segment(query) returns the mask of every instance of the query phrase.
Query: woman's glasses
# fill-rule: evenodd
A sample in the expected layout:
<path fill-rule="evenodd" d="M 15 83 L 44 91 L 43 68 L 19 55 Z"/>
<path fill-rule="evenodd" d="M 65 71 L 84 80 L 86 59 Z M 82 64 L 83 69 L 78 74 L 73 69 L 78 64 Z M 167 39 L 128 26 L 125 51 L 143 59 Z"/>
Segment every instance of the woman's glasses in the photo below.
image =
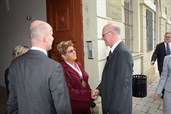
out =
<path fill-rule="evenodd" d="M 76 49 L 74 48 L 68 51 L 67 52 L 67 53 L 71 53 L 76 52 Z"/>

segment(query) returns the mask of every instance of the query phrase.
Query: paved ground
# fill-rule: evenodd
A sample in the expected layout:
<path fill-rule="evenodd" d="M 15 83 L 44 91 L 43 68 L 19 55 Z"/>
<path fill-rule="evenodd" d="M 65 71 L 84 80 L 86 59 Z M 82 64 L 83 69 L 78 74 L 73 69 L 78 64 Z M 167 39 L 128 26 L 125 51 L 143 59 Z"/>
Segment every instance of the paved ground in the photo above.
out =
<path fill-rule="evenodd" d="M 157 99 L 154 98 L 155 91 L 158 84 L 159 78 L 159 76 L 156 76 L 155 80 L 149 85 L 148 84 L 147 92 L 147 96 L 143 98 L 137 98 L 133 97 L 133 113 L 131 114 L 163 114 L 163 103 L 162 99 L 157 100 Z"/>

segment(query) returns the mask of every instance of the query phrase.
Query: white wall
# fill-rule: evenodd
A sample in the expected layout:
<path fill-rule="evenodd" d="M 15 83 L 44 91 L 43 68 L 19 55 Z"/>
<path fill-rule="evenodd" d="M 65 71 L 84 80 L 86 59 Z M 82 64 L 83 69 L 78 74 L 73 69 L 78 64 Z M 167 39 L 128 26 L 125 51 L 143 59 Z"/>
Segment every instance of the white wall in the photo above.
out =
<path fill-rule="evenodd" d="M 30 48 L 30 42 L 28 33 L 28 29 L 30 24 L 33 20 L 39 19 L 47 21 L 46 20 L 46 0 L 0 0 L 0 54 L 0 85 L 4 85 L 4 73 L 5 69 L 9 66 L 11 59 L 12 61 L 11 55 L 12 57 L 12 48 L 19 44 L 23 44 L 29 46 Z M 25 19 L 30 16 L 32 19 L 30 20 Z M 7 2 L 5 1 L 9 1 L 9 7 L 7 7 Z"/>
<path fill-rule="evenodd" d="M 96 13 L 96 0 L 82 0 L 82 5 L 83 5 L 82 9 L 83 15 L 83 31 L 84 47 L 84 60 L 85 66 L 84 64 L 85 69 L 89 75 L 89 83 L 90 85 L 93 89 L 97 87 L 98 83 L 98 74 L 99 70 L 98 72 L 97 57 L 97 41 L 96 43 L 97 37 L 97 30 Z M 88 59 L 88 52 L 86 44 L 86 41 L 91 41 L 92 43 L 92 51 L 93 59 Z"/>

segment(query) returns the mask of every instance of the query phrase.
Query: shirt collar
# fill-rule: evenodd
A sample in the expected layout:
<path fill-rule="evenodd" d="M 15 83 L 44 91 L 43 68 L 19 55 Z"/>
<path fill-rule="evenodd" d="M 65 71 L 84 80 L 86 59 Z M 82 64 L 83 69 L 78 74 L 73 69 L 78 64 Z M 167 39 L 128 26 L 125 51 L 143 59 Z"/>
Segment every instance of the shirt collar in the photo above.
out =
<path fill-rule="evenodd" d="M 42 52 L 45 53 L 46 57 L 47 55 L 47 51 L 46 50 L 39 47 L 33 46 L 32 45 L 31 50 L 37 50 Z"/>
<path fill-rule="evenodd" d="M 77 65 L 77 63 L 74 63 L 76 66 L 75 68 L 72 64 L 70 64 L 69 62 L 65 61 L 71 67 L 80 75 L 80 77 L 82 77 L 82 73 L 78 65 Z M 76 68 L 76 67 L 78 67 Z M 78 69 L 77 68 L 78 68 Z"/>
<path fill-rule="evenodd" d="M 164 42 L 165 45 L 168 43 Z M 168 44 L 171 45 L 170 41 Z"/>
<path fill-rule="evenodd" d="M 112 47 L 110 51 L 111 51 L 112 54 L 114 50 L 117 46 L 122 40 L 118 40 Z"/>

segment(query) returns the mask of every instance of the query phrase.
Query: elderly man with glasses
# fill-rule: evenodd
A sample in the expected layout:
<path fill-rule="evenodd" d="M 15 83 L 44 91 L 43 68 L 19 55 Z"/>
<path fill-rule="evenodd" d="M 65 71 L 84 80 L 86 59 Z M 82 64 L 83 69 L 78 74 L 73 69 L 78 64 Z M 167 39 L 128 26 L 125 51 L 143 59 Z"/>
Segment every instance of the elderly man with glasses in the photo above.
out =
<path fill-rule="evenodd" d="M 109 56 L 108 55 L 107 60 L 103 70 L 101 83 L 98 85 L 97 89 L 92 92 L 92 99 L 96 99 L 98 95 L 100 95 L 102 99 L 102 108 L 103 114 L 132 114 L 132 80 L 133 66 L 133 62 L 130 50 L 128 48 L 120 38 L 120 28 L 112 23 L 111 23 L 104 26 L 102 33 L 103 38 L 102 38 L 105 42 L 106 46 L 108 46 L 111 48 Z"/>

